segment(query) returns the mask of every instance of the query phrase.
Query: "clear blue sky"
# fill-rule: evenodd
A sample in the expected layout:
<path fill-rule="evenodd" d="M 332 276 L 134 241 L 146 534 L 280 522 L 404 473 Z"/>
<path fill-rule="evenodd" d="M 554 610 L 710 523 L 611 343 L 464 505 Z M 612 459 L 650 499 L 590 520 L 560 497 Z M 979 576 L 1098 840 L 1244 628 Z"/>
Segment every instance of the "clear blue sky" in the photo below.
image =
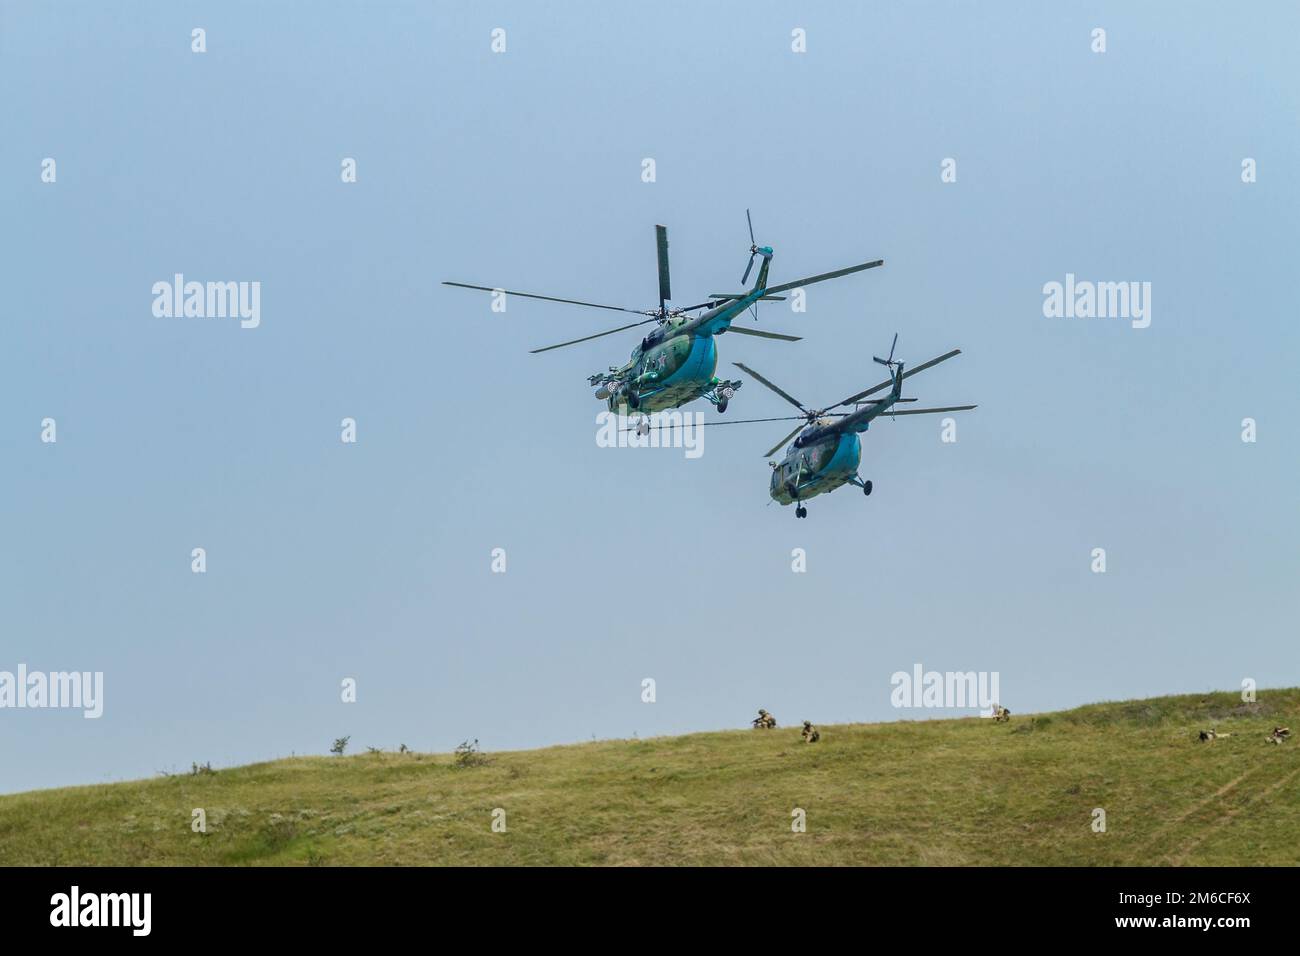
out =
<path fill-rule="evenodd" d="M 0 710 L 0 792 L 146 776 L 208 760 L 220 766 L 351 744 L 445 750 L 476 736 L 486 750 L 742 726 L 760 705 L 788 724 L 931 717 L 890 707 L 890 674 L 912 668 L 999 671 L 1003 702 L 1019 713 L 1143 695 L 1298 683 L 1296 240 L 1300 15 L 1293 4 L 651 4 L 3 4 L 0 15 L 0 192 L 4 274 L 0 408 L 0 669 L 104 671 L 104 713 Z M 764 452 L 780 425 L 710 429 L 703 454 L 598 448 L 589 374 L 625 360 L 636 332 L 536 357 L 526 349 L 618 325 L 615 314 L 516 300 L 499 316 L 483 296 L 438 285 L 449 278 L 646 308 L 655 300 L 653 224 L 668 223 L 678 304 L 736 286 L 747 255 L 747 205 L 779 282 L 880 256 L 885 268 L 812 288 L 806 315 L 766 305 L 761 327 L 806 336 L 796 345 L 725 335 L 721 359 L 751 364 L 809 403 L 828 404 L 881 378 L 871 359 L 900 331 L 899 353 L 912 364 L 958 346 L 964 356 L 909 382 L 923 403 L 979 402 L 945 446 L 935 418 L 882 422 L 863 437 L 871 499 L 850 488 L 812 501 L 808 521 L 767 503 Z M 261 281 L 261 326 L 153 317 L 151 285 L 179 271 L 191 279 Z M 1152 282 L 1152 324 L 1044 318 L 1042 286 L 1069 272 L 1090 280 Z M 784 415 L 780 399 L 748 382 L 727 416 Z M 359 443 L 339 442 L 341 418 L 358 420 Z M 58 444 L 39 442 L 42 418 L 58 419 Z M 190 573 L 191 548 L 207 548 L 208 573 Z M 340 183 L 342 158 L 357 158 L 359 182 Z M 207 29 L 207 54 L 190 53 L 191 28 Z M 343 678 L 358 680 L 358 703 L 339 702 Z M 1258 183 L 1241 183 L 1242 158 L 1258 160 Z M 1090 572 L 1092 548 L 1107 549 L 1108 573 Z M 792 28 L 807 29 L 807 54 L 790 52 Z M 42 158 L 57 159 L 57 184 L 40 182 Z M 1258 419 L 1258 443 L 1239 440 L 1245 416 Z M 507 574 L 489 572 L 494 547 L 507 549 Z M 958 182 L 940 183 L 943 158 L 958 160 Z M 507 53 L 490 52 L 492 28 L 507 29 Z M 790 572 L 794 547 L 807 550 L 808 573 Z M 641 703 L 642 678 L 657 680 L 657 703 Z M 657 160 L 657 183 L 641 182 L 642 158 Z M 1107 29 L 1107 53 L 1089 49 L 1096 26 Z"/>

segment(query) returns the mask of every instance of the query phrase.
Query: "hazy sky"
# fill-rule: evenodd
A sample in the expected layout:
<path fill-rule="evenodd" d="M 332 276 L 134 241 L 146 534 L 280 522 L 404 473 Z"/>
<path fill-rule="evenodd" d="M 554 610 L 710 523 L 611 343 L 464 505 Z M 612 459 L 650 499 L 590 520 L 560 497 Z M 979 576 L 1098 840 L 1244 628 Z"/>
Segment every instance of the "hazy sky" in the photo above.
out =
<path fill-rule="evenodd" d="M 0 218 L 3 235 L 3 364 L 0 368 L 0 669 L 103 671 L 103 717 L 67 710 L 0 710 L 0 792 L 146 776 L 209 760 L 218 766 L 327 750 L 331 742 L 445 751 L 475 736 L 485 750 L 741 726 L 762 706 L 784 723 L 916 719 L 950 712 L 893 709 L 890 674 L 913 668 L 998 672 L 1003 702 L 1017 713 L 1137 696 L 1300 683 L 1297 649 L 1296 245 L 1300 13 L 1293 4 L 742 3 L 4 4 L 0 8 Z M 883 256 L 885 267 L 810 289 L 806 314 L 766 304 L 758 327 L 806 336 L 795 344 L 722 336 L 719 375 L 749 363 L 807 403 L 826 405 L 883 378 L 871 361 L 899 331 L 899 354 L 912 365 L 958 346 L 964 355 L 908 382 L 923 404 L 979 403 L 945 445 L 938 417 L 881 421 L 862 437 L 870 499 L 850 487 L 811 501 L 807 521 L 767 501 L 764 450 L 783 434 L 780 423 L 709 429 L 702 458 L 671 449 L 600 449 L 588 375 L 627 360 L 636 331 L 537 356 L 527 349 L 619 325 L 619 314 L 516 299 L 494 314 L 488 296 L 439 286 L 446 278 L 643 308 L 656 304 L 653 224 L 668 224 L 677 304 L 736 287 L 748 255 L 745 208 L 774 254 L 772 283 Z M 1082 280 L 1151 282 L 1151 323 L 1044 317 L 1042 287 L 1070 272 Z M 261 323 L 154 316 L 152 286 L 178 273 L 191 280 L 260 282 Z M 785 415 L 782 401 L 749 380 L 726 417 Z M 506 549 L 507 573 L 491 573 L 491 549 Z M 357 443 L 340 441 L 342 418 L 357 420 Z M 207 573 L 191 573 L 193 548 L 207 549 Z M 207 53 L 191 52 L 192 28 L 206 29 Z M 42 419 L 57 420 L 57 443 L 41 442 Z M 340 182 L 345 157 L 357 160 L 357 183 Z M 344 678 L 357 680 L 357 702 L 339 700 Z M 806 550 L 807 573 L 791 572 L 793 548 Z M 1258 441 L 1241 441 L 1244 417 L 1257 420 Z M 1245 157 L 1256 159 L 1258 182 L 1241 182 Z M 807 53 L 791 51 L 793 29 L 806 30 Z M 43 159 L 56 160 L 57 182 L 41 182 Z"/>

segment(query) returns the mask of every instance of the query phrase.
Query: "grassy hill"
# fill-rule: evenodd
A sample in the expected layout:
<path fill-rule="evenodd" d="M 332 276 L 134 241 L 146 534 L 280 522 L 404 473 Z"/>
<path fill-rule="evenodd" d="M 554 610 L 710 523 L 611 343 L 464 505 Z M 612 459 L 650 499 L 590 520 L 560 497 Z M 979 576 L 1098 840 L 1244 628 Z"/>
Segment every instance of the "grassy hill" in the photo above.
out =
<path fill-rule="evenodd" d="M 1261 691 L 1259 703 L 1243 704 L 1237 694 L 1192 695 L 1085 707 L 998 724 L 980 718 L 823 727 L 819 744 L 803 745 L 797 727 L 693 734 L 683 737 L 612 741 L 488 755 L 481 764 L 461 766 L 452 755 L 394 754 L 299 758 L 193 775 L 0 796 L 0 864 L 409 864 L 1087 864 L 1300 864 L 1300 689 Z M 1277 747 L 1263 739 L 1276 723 L 1294 726 L 1298 737 Z M 1233 736 L 1204 745 L 1196 731 L 1213 726 Z M 792 809 L 806 810 L 807 832 L 791 833 Z M 505 809 L 507 833 L 491 832 L 493 808 Z M 190 830 L 195 807 L 206 811 L 207 834 Z M 1093 809 L 1105 809 L 1107 833 L 1092 832 Z"/>

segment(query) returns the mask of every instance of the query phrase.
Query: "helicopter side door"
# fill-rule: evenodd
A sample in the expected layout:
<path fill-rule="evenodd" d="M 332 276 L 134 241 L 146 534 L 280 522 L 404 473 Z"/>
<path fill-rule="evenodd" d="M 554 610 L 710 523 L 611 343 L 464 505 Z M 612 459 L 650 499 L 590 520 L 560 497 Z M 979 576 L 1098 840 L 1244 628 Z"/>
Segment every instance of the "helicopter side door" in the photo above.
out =
<path fill-rule="evenodd" d="M 786 458 L 782 466 L 782 484 L 792 491 L 797 487 L 797 480 L 799 473 L 799 463 L 800 459 L 798 455 L 794 455 Z"/>

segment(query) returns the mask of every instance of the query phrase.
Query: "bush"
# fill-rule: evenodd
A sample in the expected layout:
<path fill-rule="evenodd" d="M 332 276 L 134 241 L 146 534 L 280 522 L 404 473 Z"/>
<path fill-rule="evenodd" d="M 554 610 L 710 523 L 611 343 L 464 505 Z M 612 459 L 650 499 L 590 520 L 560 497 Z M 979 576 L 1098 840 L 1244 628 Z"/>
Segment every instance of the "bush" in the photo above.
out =
<path fill-rule="evenodd" d="M 330 750 L 330 754 L 343 755 L 350 740 L 350 736 L 344 736 L 335 740 Z"/>
<path fill-rule="evenodd" d="M 461 767 L 469 767 L 481 765 L 487 762 L 487 757 L 479 750 L 479 743 L 477 739 L 472 742 L 464 741 L 454 749 L 455 765 Z"/>

